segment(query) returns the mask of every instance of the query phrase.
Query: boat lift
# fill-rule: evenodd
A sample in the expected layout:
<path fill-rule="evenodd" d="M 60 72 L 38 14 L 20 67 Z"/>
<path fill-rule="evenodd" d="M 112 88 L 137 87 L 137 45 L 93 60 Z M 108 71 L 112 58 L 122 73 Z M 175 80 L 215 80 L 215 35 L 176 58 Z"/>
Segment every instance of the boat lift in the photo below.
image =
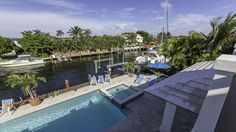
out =
<path fill-rule="evenodd" d="M 118 66 L 122 66 L 127 64 L 129 62 L 124 62 L 125 58 L 125 56 L 123 52 L 122 59 L 123 62 L 119 63 L 117 63 L 113 64 L 113 56 L 112 52 L 110 56 L 109 54 L 109 58 L 101 59 L 100 60 L 100 56 L 99 54 L 99 59 L 98 60 L 94 60 L 95 68 L 95 73 L 98 73 L 98 68 L 101 68 L 101 62 L 105 61 L 109 61 L 109 65 L 108 63 L 107 68 L 108 70 L 114 67 Z"/>
<path fill-rule="evenodd" d="M 95 73 L 98 73 L 98 68 L 100 68 L 100 63 L 104 61 L 109 61 L 109 65 L 113 64 L 113 58 L 100 59 L 100 56 L 98 60 L 94 60 L 95 68 Z"/>

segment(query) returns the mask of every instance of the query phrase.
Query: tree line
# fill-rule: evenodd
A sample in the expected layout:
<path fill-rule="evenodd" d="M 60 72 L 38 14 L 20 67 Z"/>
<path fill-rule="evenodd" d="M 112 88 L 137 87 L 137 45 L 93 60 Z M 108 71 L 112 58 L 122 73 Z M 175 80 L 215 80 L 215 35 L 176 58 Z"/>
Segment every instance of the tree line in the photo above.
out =
<path fill-rule="evenodd" d="M 61 29 L 56 31 L 56 36 L 53 36 L 48 33 L 43 32 L 40 30 L 25 31 L 20 34 L 22 34 L 22 38 L 18 39 L 18 43 L 23 47 L 20 48 L 15 46 L 13 41 L 11 39 L 3 37 L 0 37 L 0 54 L 11 52 L 13 50 L 14 50 L 19 54 L 25 53 L 30 54 L 41 56 L 48 56 L 55 53 L 62 53 L 60 54 L 71 52 L 89 51 L 106 50 L 111 50 L 111 48 L 118 48 L 122 49 L 124 45 L 130 44 L 136 42 L 136 34 L 141 34 L 139 35 L 144 36 L 144 43 L 148 43 L 152 41 L 153 39 L 150 34 L 144 31 L 139 31 L 136 33 L 124 33 L 121 35 L 114 36 L 108 35 L 96 36 L 98 35 L 92 35 L 92 31 L 89 29 L 83 29 L 77 26 L 75 26 L 70 28 L 68 32 L 64 33 Z M 69 37 L 64 37 L 66 33 L 67 33 Z M 126 41 L 126 39 L 130 39 L 132 41 Z"/>

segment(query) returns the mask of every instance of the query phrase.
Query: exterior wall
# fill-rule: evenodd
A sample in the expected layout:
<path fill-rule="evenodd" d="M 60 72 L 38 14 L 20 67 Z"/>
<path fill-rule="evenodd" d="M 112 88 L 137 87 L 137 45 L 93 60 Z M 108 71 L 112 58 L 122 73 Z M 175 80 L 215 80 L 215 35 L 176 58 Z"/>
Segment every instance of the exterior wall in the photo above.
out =
<path fill-rule="evenodd" d="M 235 126 L 236 118 L 236 77 L 234 77 L 234 80 L 232 82 L 231 89 L 230 87 L 229 93 L 224 104 L 223 109 L 220 116 L 219 120 L 216 127 L 215 132 L 224 132 L 222 131 L 229 132 L 235 132 L 236 130 L 236 124 Z"/>
<path fill-rule="evenodd" d="M 200 113 L 192 131 L 193 132 L 211 132 L 215 131 L 216 126 L 224 104 L 229 91 L 231 87 L 232 80 L 236 72 L 236 56 L 230 55 L 221 55 L 216 61 L 214 68 L 216 71 L 213 81 L 212 85 L 211 85 L 205 100 L 202 106 Z"/>

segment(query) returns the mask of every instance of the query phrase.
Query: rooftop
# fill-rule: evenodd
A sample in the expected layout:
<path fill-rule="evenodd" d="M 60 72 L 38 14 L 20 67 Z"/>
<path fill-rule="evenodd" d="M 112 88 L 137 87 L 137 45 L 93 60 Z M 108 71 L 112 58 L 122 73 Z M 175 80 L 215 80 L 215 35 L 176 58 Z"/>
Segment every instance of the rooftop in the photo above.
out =
<path fill-rule="evenodd" d="M 170 77 L 146 89 L 147 92 L 163 99 L 170 102 L 182 107 L 196 113 L 200 112 L 201 105 L 202 105 L 205 98 L 210 85 L 215 74 L 215 70 L 213 69 L 214 63 L 213 61 L 208 61 L 204 62 L 200 62 L 193 65 Z"/>

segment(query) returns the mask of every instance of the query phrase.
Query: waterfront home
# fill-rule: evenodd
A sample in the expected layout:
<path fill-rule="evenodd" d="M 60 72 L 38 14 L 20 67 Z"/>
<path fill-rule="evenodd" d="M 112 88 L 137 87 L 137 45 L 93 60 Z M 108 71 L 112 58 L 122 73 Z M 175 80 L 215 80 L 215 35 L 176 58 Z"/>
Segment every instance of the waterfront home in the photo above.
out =
<path fill-rule="evenodd" d="M 129 104 L 128 107 L 132 108 L 135 112 L 134 116 L 130 116 L 124 120 L 118 123 L 108 130 L 113 131 L 151 131 L 170 132 L 170 131 L 177 132 L 189 131 L 196 132 L 211 132 L 215 131 L 220 132 L 224 131 L 231 132 L 236 130 L 234 123 L 236 119 L 235 116 L 235 86 L 236 60 L 236 56 L 230 55 L 221 55 L 216 61 L 200 62 L 193 65 L 170 77 L 145 89 L 145 93 L 144 96 Z"/>
<path fill-rule="evenodd" d="M 140 132 L 154 132 L 158 131 L 163 132 L 177 131 L 181 132 L 185 131 L 200 132 L 226 131 L 230 132 L 235 130 L 233 123 L 235 121 L 234 110 L 235 90 L 236 56 L 230 55 L 222 55 L 214 61 L 199 62 L 189 67 L 162 81 L 150 86 L 146 84 L 139 85 L 133 89 L 132 86 L 136 78 L 125 75 L 114 78 L 112 83 L 99 84 L 92 87 L 88 86 L 80 88 L 76 91 L 71 91 L 60 95 L 51 99 L 46 99 L 41 105 L 34 107 L 28 105 L 20 106 L 10 117 L 6 114 L 0 117 L 0 127 L 2 131 L 15 130 L 24 130 L 29 131 L 40 130 L 45 131 L 49 130 L 54 131 L 74 130 L 91 131 L 95 128 L 97 131 L 124 132 L 129 132 L 133 131 Z M 123 101 L 125 97 L 129 98 L 129 102 L 124 102 L 120 106 L 125 105 L 125 110 L 114 105 L 115 104 Z M 109 100 L 103 97 L 103 91 L 109 94 Z M 140 93 L 134 98 L 130 98 L 135 94 Z M 118 101 L 114 102 L 116 97 Z M 95 124 L 99 122 L 99 126 Z M 76 86 L 71 88 L 73 90 Z M 64 125 L 60 125 L 62 122 Z"/>

